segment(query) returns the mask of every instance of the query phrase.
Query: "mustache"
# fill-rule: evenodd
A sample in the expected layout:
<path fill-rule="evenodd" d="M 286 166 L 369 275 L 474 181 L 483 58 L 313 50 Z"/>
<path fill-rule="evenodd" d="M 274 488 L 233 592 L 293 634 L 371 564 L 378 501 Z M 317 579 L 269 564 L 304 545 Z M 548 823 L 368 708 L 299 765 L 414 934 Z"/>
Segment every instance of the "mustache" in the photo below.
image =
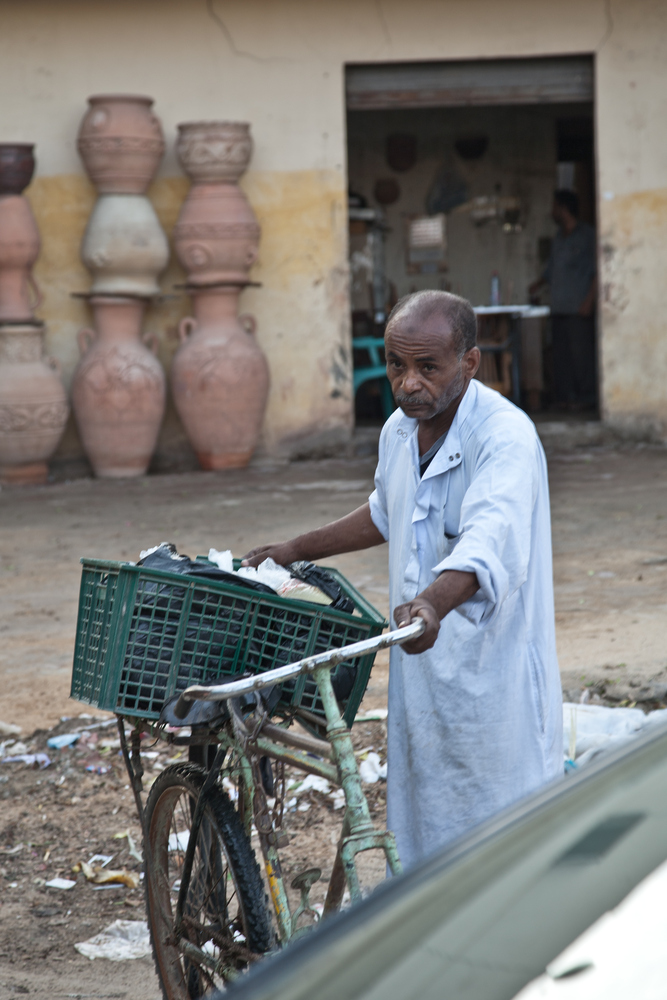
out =
<path fill-rule="evenodd" d="M 423 405 L 427 406 L 432 405 L 433 401 L 432 399 L 398 392 L 394 396 L 395 401 L 399 406 L 404 403 L 415 405 Z"/>

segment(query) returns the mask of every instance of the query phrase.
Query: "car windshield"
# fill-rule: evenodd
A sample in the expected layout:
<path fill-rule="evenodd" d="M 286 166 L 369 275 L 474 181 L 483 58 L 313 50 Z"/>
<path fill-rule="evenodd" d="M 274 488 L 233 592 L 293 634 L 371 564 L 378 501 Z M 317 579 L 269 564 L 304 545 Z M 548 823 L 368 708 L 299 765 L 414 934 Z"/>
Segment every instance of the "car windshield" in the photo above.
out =
<path fill-rule="evenodd" d="M 279 1000 L 352 998 L 406 1000 L 535 1000 L 539 997 L 639 997 L 637 990 L 593 993 L 597 965 L 604 971 L 601 956 L 616 948 L 616 967 L 630 955 L 626 944 L 617 945 L 619 929 L 633 921 L 648 925 L 667 880 L 662 864 L 667 858 L 667 726 L 663 724 L 629 744 L 526 800 L 404 875 L 385 883 L 368 898 L 263 964 L 228 990 L 230 997 Z M 572 990 L 579 981 L 584 992 L 563 992 L 564 983 Z M 654 940 L 656 962 L 665 949 Z M 538 979 L 548 965 L 551 976 Z"/>

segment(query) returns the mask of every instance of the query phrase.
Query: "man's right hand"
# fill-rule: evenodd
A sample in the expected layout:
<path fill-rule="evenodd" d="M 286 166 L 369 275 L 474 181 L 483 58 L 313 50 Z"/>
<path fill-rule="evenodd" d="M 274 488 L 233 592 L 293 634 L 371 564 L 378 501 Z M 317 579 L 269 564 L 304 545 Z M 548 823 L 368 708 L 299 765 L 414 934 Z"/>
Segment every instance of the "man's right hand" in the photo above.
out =
<path fill-rule="evenodd" d="M 300 558 L 296 552 L 293 541 L 289 541 L 284 543 L 263 545 L 250 550 L 242 559 L 242 565 L 247 566 L 256 567 L 269 558 L 273 559 L 278 565 L 286 566 Z"/>
<path fill-rule="evenodd" d="M 366 503 L 348 515 L 336 521 L 284 543 L 264 545 L 253 549 L 245 555 L 242 561 L 243 565 L 256 567 L 267 558 L 271 558 L 280 565 L 285 566 L 293 562 L 305 559 L 314 560 L 346 552 L 362 550 L 386 542 L 374 524 L 370 512 L 370 505 Z"/>

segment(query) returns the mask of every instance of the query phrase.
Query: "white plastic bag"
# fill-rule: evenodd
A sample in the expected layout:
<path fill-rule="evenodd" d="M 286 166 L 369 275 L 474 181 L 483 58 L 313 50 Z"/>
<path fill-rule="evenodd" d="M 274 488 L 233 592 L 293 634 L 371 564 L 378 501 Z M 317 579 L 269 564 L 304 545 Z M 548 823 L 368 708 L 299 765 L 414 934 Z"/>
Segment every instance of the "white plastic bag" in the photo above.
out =
<path fill-rule="evenodd" d="M 85 942 L 75 943 L 74 947 L 79 953 L 92 960 L 99 958 L 105 958 L 112 961 L 122 961 L 150 956 L 151 952 L 150 938 L 147 924 L 143 921 L 119 920 L 110 924 L 106 929 Z"/>

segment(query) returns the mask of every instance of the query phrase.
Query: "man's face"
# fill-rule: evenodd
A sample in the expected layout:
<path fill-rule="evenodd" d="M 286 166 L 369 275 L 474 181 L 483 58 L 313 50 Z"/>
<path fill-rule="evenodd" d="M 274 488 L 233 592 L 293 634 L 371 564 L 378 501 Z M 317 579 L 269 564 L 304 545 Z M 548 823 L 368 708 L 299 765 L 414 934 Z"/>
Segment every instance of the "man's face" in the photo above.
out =
<path fill-rule="evenodd" d="M 571 217 L 569 211 L 562 205 L 554 201 L 552 209 L 552 217 L 557 226 L 562 228 L 566 227 Z"/>
<path fill-rule="evenodd" d="M 425 320 L 411 319 L 409 312 L 399 316 L 388 327 L 385 334 L 385 350 L 387 373 L 395 400 L 407 416 L 421 420 L 428 420 L 445 411 L 461 394 L 478 367 L 479 353 L 476 348 L 458 359 L 448 322 L 438 315 L 432 315 Z"/>

